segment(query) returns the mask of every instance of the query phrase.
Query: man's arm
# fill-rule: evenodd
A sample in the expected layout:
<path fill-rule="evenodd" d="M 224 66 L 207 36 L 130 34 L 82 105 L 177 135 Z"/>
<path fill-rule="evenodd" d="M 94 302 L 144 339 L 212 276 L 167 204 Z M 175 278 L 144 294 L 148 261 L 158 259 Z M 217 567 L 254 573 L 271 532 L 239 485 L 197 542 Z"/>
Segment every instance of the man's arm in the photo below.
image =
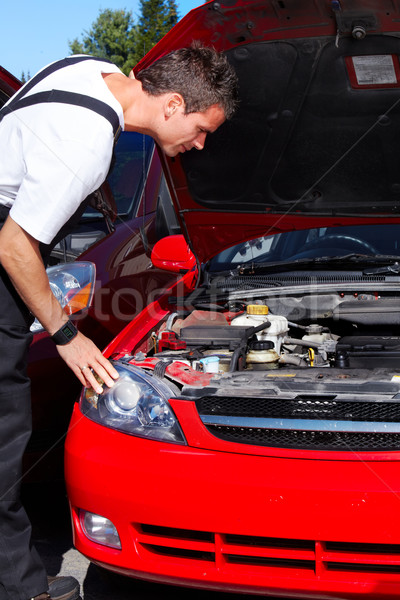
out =
<path fill-rule="evenodd" d="M 40 254 L 38 241 L 31 236 L 23 229 L 9 216 L 0 232 L 0 262 L 10 278 L 16 290 L 33 315 L 37 318 L 51 336 L 59 330 L 68 319 L 68 317 L 51 291 L 47 275 Z M 110 387 L 118 376 L 117 372 L 111 364 L 89 338 L 78 332 L 77 336 L 68 344 L 56 347 L 60 355 L 76 375 L 83 385 L 90 385 L 99 393 L 101 389 L 90 368 Z M 87 367 L 82 373 L 82 367 Z"/>

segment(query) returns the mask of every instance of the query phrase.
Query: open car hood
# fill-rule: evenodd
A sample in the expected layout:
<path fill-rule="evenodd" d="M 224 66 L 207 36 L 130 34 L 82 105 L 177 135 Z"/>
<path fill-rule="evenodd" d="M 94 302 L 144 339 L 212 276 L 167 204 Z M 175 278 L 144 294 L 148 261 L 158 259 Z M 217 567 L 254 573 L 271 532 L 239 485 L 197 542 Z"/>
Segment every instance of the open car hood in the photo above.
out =
<path fill-rule="evenodd" d="M 21 82 L 8 71 L 0 65 L 0 106 L 7 101 L 9 97 L 15 93 L 21 86 Z"/>
<path fill-rule="evenodd" d="M 228 0 L 224 2 L 210 2 L 192 11 L 172 29 L 137 67 L 142 68 L 164 53 L 198 39 L 226 52 L 239 77 L 240 106 L 234 118 L 208 137 L 203 152 L 193 150 L 173 159 L 165 159 L 165 166 L 182 226 L 198 259 L 203 262 L 226 247 L 252 237 L 307 227 L 399 220 L 400 186 L 400 5 L 389 0 Z"/>

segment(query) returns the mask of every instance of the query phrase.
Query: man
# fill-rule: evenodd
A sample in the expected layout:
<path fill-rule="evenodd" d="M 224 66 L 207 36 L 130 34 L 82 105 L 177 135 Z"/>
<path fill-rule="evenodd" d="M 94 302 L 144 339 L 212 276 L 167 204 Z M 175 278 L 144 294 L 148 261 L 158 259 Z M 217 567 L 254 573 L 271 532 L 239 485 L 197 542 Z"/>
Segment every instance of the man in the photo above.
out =
<path fill-rule="evenodd" d="M 48 579 L 40 559 L 30 541 L 30 524 L 18 497 L 22 455 L 31 431 L 29 381 L 26 374 L 27 352 L 31 338 L 29 328 L 33 315 L 37 317 L 57 345 L 58 352 L 83 384 L 101 392 L 97 377 L 110 387 L 118 374 L 93 343 L 74 327 L 51 292 L 41 254 L 43 245 L 50 249 L 59 231 L 83 205 L 84 199 L 102 183 L 107 175 L 112 154 L 115 131 L 119 128 L 151 135 L 168 156 L 203 147 L 207 134 L 215 131 L 234 111 L 236 104 L 236 76 L 224 57 L 213 50 L 194 44 L 191 48 L 181 49 L 168 54 L 135 77 L 126 77 L 114 65 L 86 56 L 73 56 L 43 69 L 0 112 L 0 346 L 0 600 L 75 600 L 79 595 L 79 585 L 73 577 Z"/>

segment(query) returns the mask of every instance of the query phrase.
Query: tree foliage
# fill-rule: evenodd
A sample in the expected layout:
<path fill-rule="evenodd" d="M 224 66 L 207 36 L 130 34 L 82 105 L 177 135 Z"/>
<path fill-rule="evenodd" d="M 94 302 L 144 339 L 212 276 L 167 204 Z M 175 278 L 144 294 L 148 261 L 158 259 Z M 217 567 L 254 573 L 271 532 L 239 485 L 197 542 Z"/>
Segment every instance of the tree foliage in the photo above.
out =
<path fill-rule="evenodd" d="M 136 53 L 138 58 L 142 58 L 176 23 L 178 19 L 177 6 L 175 0 L 140 0 L 141 15 L 137 27 L 137 48 Z"/>
<path fill-rule="evenodd" d="M 127 75 L 132 68 L 172 27 L 178 20 L 177 6 L 175 0 L 140 0 L 140 9 L 141 13 L 137 25 L 134 21 L 131 11 L 106 9 L 100 11 L 98 17 L 93 23 L 89 31 L 84 31 L 80 40 L 76 38 L 68 44 L 72 54 L 88 54 L 109 60 L 119 67 Z"/>
<path fill-rule="evenodd" d="M 27 81 L 31 79 L 30 71 L 28 70 L 26 76 L 24 71 L 22 71 L 21 75 L 20 80 L 22 84 L 26 83 Z"/>
<path fill-rule="evenodd" d="M 92 25 L 91 29 L 83 34 L 80 42 L 77 38 L 68 44 L 72 54 L 89 54 L 98 57 L 108 59 L 120 68 L 127 75 L 135 62 L 136 34 L 136 29 L 131 11 L 106 9 L 100 11 L 99 15 Z"/>

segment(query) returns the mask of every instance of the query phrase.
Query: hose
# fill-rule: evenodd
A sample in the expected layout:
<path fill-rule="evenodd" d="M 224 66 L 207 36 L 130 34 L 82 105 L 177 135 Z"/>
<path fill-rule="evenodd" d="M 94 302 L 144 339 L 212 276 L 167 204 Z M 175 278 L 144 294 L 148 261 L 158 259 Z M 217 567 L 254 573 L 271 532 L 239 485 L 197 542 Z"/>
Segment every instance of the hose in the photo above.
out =
<path fill-rule="evenodd" d="M 305 360 L 298 356 L 292 355 L 281 355 L 279 359 L 279 363 L 282 364 L 294 365 L 303 368 L 308 368 L 308 365 Z"/>

